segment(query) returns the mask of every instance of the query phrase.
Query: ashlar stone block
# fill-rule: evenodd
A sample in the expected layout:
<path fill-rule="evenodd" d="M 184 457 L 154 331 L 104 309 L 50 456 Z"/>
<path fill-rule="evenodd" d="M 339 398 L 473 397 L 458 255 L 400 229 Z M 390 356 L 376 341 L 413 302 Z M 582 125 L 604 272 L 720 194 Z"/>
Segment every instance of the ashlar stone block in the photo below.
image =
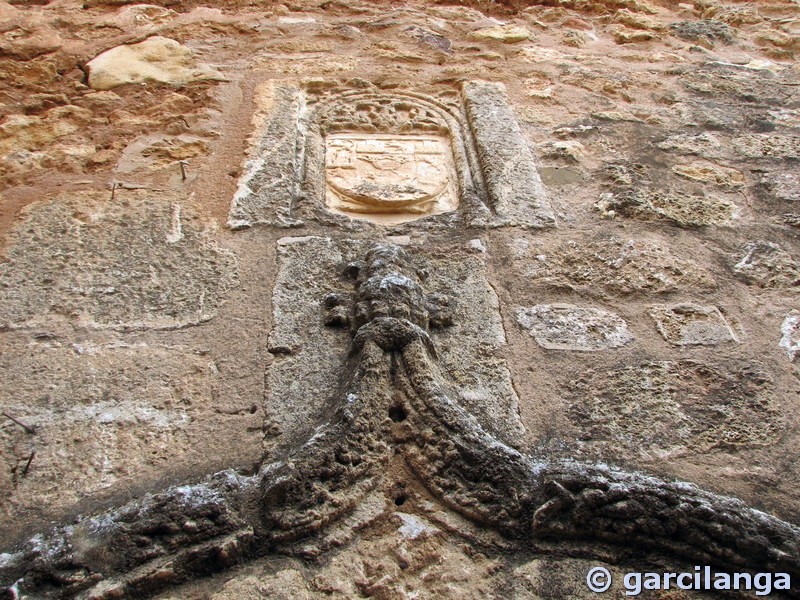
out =
<path fill-rule="evenodd" d="M 126 190 L 117 192 L 115 202 L 110 202 L 106 193 L 72 193 L 29 205 L 8 238 L 7 261 L 0 265 L 0 326 L 13 329 L 71 324 L 98 329 L 169 329 L 198 324 L 213 318 L 238 280 L 238 264 L 235 254 L 217 244 L 210 231 L 198 225 L 196 218 L 183 205 L 185 197 L 173 194 Z"/>
<path fill-rule="evenodd" d="M 551 304 L 516 309 L 517 320 L 521 327 L 530 333 L 539 345 L 546 349 L 582 351 L 597 351 L 620 347 L 634 339 L 627 327 L 627 323 L 616 314 L 596 308 L 580 307 L 569 304 Z"/>

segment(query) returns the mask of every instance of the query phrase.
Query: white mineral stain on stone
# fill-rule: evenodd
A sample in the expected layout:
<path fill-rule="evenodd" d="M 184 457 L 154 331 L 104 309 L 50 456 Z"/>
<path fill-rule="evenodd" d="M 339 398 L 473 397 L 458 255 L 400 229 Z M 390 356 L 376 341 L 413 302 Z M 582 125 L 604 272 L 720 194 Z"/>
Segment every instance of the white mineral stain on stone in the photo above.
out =
<path fill-rule="evenodd" d="M 182 239 L 183 239 L 183 234 L 181 224 L 181 204 L 174 204 L 173 207 L 171 221 L 171 231 L 167 234 L 166 239 L 167 243 L 171 244 L 176 243 Z"/>
<path fill-rule="evenodd" d="M 795 287 L 800 279 L 800 266 L 788 252 L 773 242 L 760 240 L 748 243 L 745 247 L 745 255 L 734 265 L 733 269 L 750 283 L 765 288 Z"/>
<path fill-rule="evenodd" d="M 391 274 L 380 279 L 380 289 L 384 290 L 388 289 L 393 286 L 404 287 L 413 286 L 414 282 L 407 277 L 400 275 L 395 274 Z"/>
<path fill-rule="evenodd" d="M 517 321 L 536 341 L 542 347 L 548 349 L 586 351 L 596 351 L 619 347 L 634 339 L 632 334 L 628 331 L 626 322 L 617 315 L 600 309 L 579 307 L 568 304 L 555 304 L 551 305 L 539 305 L 527 308 L 518 308 L 517 313 Z"/>
<path fill-rule="evenodd" d="M 407 235 L 393 235 L 386 237 L 386 242 L 388 243 L 405 246 L 413 244 L 412 238 Z"/>
<path fill-rule="evenodd" d="M 316 23 L 316 19 L 310 16 L 296 17 L 289 17 L 283 16 L 278 18 L 278 22 L 282 24 L 307 24 Z"/>
<path fill-rule="evenodd" d="M 285 245 L 300 244 L 311 240 L 320 239 L 315 236 L 300 236 L 298 237 L 286 237 L 280 238 L 277 242 L 277 244 L 282 246 Z M 323 238 L 327 240 L 330 240 L 330 238 Z"/>
<path fill-rule="evenodd" d="M 4 553 L 0 553 L 0 568 L 6 567 L 14 563 L 15 559 L 18 555 L 16 554 Z"/>
<path fill-rule="evenodd" d="M 437 533 L 439 529 L 421 520 L 416 516 L 411 514 L 400 512 L 394 513 L 403 521 L 398 531 L 405 539 L 416 539 L 426 534 L 432 534 Z"/>
<path fill-rule="evenodd" d="M 800 311 L 792 310 L 785 317 L 781 327 L 782 337 L 778 345 L 785 350 L 790 360 L 794 361 L 795 356 L 800 349 Z"/>
<path fill-rule="evenodd" d="M 112 424 L 127 425 L 146 424 L 158 428 L 179 427 L 188 424 L 191 420 L 187 414 L 177 411 L 161 410 L 147 406 L 139 405 L 134 402 L 101 402 L 85 407 L 71 410 L 62 417 L 66 421 L 90 421 L 101 424 Z"/>
<path fill-rule="evenodd" d="M 205 504 L 221 501 L 222 497 L 220 493 L 204 484 L 196 484 L 198 485 L 181 486 L 174 489 L 184 502 L 192 506 L 201 506 Z"/>
<path fill-rule="evenodd" d="M 530 36 L 529 31 L 523 27 L 511 25 L 500 25 L 492 27 L 479 29 L 470 33 L 468 37 L 475 40 L 491 40 L 500 41 L 504 43 L 517 43 L 527 40 Z"/>
<path fill-rule="evenodd" d="M 487 250 L 482 240 L 478 238 L 467 241 L 466 247 L 470 250 L 478 253 L 485 254 Z"/>

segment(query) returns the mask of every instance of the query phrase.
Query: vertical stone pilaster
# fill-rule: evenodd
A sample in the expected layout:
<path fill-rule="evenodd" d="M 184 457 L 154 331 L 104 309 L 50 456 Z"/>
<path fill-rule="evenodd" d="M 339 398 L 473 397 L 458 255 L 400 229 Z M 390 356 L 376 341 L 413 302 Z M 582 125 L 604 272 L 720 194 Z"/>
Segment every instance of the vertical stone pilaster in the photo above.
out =
<path fill-rule="evenodd" d="M 555 216 L 550 206 L 545 188 L 536 169 L 535 160 L 509 104 L 503 84 L 478 81 L 464 83 L 463 94 L 468 121 L 475 141 L 480 162 L 488 191 L 491 208 L 496 217 L 496 225 L 514 225 L 529 228 L 540 228 L 555 225 Z"/>
<path fill-rule="evenodd" d="M 284 227 L 293 227 L 303 224 L 292 214 L 297 187 L 298 161 L 298 124 L 302 103 L 301 91 L 294 85 L 275 84 L 262 98 L 269 106 L 259 141 L 247 166 L 231 205 L 228 224 L 234 230 L 262 224 Z"/>

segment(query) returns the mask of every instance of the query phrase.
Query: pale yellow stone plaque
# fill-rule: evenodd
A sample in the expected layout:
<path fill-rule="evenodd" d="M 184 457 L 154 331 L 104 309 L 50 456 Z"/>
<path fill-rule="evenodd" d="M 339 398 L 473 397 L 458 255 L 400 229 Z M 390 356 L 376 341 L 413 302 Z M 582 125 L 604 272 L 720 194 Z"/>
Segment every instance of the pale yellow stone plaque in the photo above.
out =
<path fill-rule="evenodd" d="M 353 218 L 388 224 L 400 223 L 454 210 L 458 203 L 451 149 L 447 138 L 434 135 L 399 135 L 339 133 L 327 136 L 325 162 L 326 184 L 326 205 L 329 210 L 347 215 Z"/>

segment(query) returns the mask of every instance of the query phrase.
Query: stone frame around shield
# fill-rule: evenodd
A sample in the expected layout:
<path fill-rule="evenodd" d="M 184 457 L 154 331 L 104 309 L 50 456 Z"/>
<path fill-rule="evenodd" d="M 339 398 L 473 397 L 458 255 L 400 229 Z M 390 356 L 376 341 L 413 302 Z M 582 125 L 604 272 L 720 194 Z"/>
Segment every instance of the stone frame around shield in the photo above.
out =
<path fill-rule="evenodd" d="M 468 81 L 458 90 L 446 88 L 436 97 L 405 90 L 383 90 L 371 85 L 356 90 L 323 85 L 305 86 L 273 82 L 269 94 L 269 109 L 231 206 L 228 224 L 233 230 L 258 225 L 299 227 L 310 221 L 352 230 L 387 226 L 435 229 L 512 226 L 534 229 L 555 226 L 555 216 L 536 168 L 535 158 L 511 109 L 502 84 Z M 430 201 L 428 209 L 396 219 L 363 219 L 353 210 L 343 210 L 330 199 L 330 182 L 325 170 L 328 142 L 349 136 L 366 140 L 437 140 L 450 150 L 445 159 L 449 200 L 438 205 Z M 403 185 L 413 197 L 415 180 L 401 177 L 394 188 L 372 176 L 374 185 L 362 180 L 368 201 L 384 193 L 403 201 Z M 366 214 L 380 214 L 379 202 L 366 207 Z"/>

